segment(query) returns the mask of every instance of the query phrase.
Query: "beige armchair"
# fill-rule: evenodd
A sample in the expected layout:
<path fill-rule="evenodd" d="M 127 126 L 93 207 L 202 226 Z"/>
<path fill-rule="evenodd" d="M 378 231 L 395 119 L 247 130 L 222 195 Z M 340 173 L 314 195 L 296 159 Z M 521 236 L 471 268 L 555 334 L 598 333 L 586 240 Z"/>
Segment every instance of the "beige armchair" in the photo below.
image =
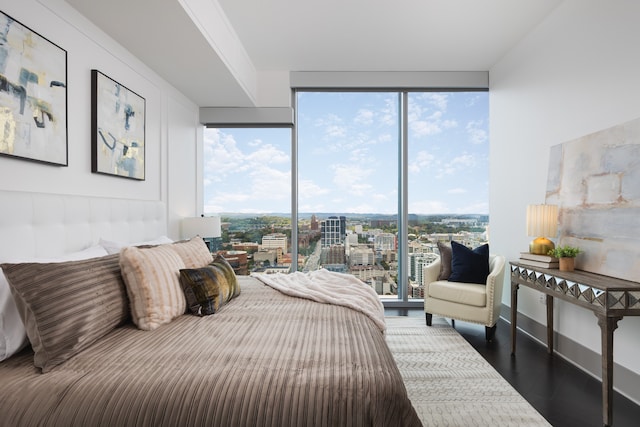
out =
<path fill-rule="evenodd" d="M 423 268 L 425 288 L 424 293 L 424 307 L 427 325 L 431 327 L 433 314 L 449 318 L 464 321 L 485 325 L 485 335 L 487 341 L 491 341 L 495 334 L 496 324 L 499 314 L 502 299 L 505 264 L 505 258 L 500 255 L 489 255 L 489 269 L 490 273 L 485 284 L 450 282 L 446 280 L 437 280 L 440 270 L 440 258 Z"/>

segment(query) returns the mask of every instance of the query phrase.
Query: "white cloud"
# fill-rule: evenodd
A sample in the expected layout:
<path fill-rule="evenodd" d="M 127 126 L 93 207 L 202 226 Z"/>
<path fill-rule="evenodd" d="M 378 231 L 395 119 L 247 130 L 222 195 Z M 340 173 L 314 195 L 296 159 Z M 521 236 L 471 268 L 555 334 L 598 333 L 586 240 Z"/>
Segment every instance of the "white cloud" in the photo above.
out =
<path fill-rule="evenodd" d="M 380 114 L 379 122 L 385 126 L 392 126 L 397 127 L 397 113 L 398 109 L 397 102 L 397 98 L 393 97 L 389 97 L 385 99 L 384 104 L 385 105 Z"/>
<path fill-rule="evenodd" d="M 345 126 L 332 125 L 331 126 L 327 126 L 325 129 L 325 133 L 328 137 L 335 138 L 343 138 L 346 136 L 347 132 Z"/>
<path fill-rule="evenodd" d="M 374 121 L 374 112 L 370 110 L 364 109 L 360 109 L 357 113 L 357 114 L 354 120 L 356 124 L 363 125 L 371 125 Z"/>
<path fill-rule="evenodd" d="M 435 214 L 446 213 L 450 212 L 450 210 L 445 202 L 437 200 L 415 200 L 417 201 L 410 202 L 408 207 L 409 209 L 409 213 L 416 214 Z"/>
<path fill-rule="evenodd" d="M 368 179 L 374 170 L 363 168 L 357 165 L 347 164 L 335 164 L 330 167 L 333 169 L 333 183 L 337 186 L 338 191 L 349 194 L 359 196 L 367 195 L 371 192 L 372 186 L 368 183 Z"/>
<path fill-rule="evenodd" d="M 488 200 L 487 202 L 479 202 L 467 205 L 462 206 L 456 209 L 454 213 L 463 214 L 489 214 L 488 204 Z"/>
<path fill-rule="evenodd" d="M 365 162 L 371 159 L 370 150 L 366 147 L 362 147 L 360 148 L 354 148 L 351 152 L 349 158 L 349 160 L 354 162 L 359 163 Z"/>
<path fill-rule="evenodd" d="M 425 93 L 425 99 L 433 106 L 442 111 L 446 111 L 447 110 L 449 95 L 445 93 L 438 93 L 432 92 L 434 93 Z"/>
<path fill-rule="evenodd" d="M 362 203 L 350 205 L 347 206 L 345 212 L 350 213 L 358 213 L 362 214 L 367 213 L 389 214 L 393 214 L 396 212 L 395 205 L 385 205 L 381 206 L 376 204 L 372 204 L 367 202 L 362 202 Z"/>
<path fill-rule="evenodd" d="M 466 130 L 469 136 L 470 142 L 473 144 L 482 144 L 488 140 L 488 135 L 487 130 L 483 129 L 484 123 L 481 121 L 471 121 L 466 125 Z"/>
<path fill-rule="evenodd" d="M 329 189 L 321 187 L 314 182 L 310 180 L 300 180 L 298 184 L 298 195 L 300 200 L 317 200 L 318 196 L 322 196 L 327 194 L 330 192 Z"/>
<path fill-rule="evenodd" d="M 471 167 L 472 166 L 476 164 L 475 158 L 471 155 L 467 153 L 463 153 L 463 154 L 452 159 L 451 164 L 457 168 Z"/>
<path fill-rule="evenodd" d="M 447 190 L 447 193 L 450 194 L 463 194 L 467 193 L 467 190 L 463 188 L 454 188 Z"/>
<path fill-rule="evenodd" d="M 388 133 L 383 133 L 379 135 L 378 140 L 381 143 L 386 143 L 391 142 L 396 140 L 396 137 L 395 137 Z"/>
<path fill-rule="evenodd" d="M 228 173 L 242 168 L 243 160 L 243 154 L 237 147 L 236 141 L 229 135 L 222 134 L 218 129 L 213 132 L 205 132 L 205 137 L 203 141 L 203 147 L 205 154 L 205 159 L 210 159 L 204 166 L 204 170 L 205 180 L 212 182 L 218 182 L 224 179 Z"/>
<path fill-rule="evenodd" d="M 458 122 L 455 120 L 444 120 L 442 123 L 442 127 L 445 129 L 450 129 L 455 128 L 458 126 Z"/>
<path fill-rule="evenodd" d="M 440 167 L 435 175 L 435 177 L 439 179 L 445 177 L 454 176 L 457 174 L 467 174 L 470 172 L 467 170 L 476 165 L 476 159 L 471 155 L 465 152 L 465 153 L 455 157 L 449 161 L 443 164 L 445 166 Z"/>
<path fill-rule="evenodd" d="M 335 114 L 329 114 L 324 117 L 317 120 L 316 119 L 315 126 L 323 128 L 323 134 L 327 137 L 332 138 L 343 138 L 347 134 L 347 130 L 343 123 L 343 120 Z"/>
<path fill-rule="evenodd" d="M 327 210 L 325 204 L 321 202 L 315 201 L 316 202 L 312 203 L 299 204 L 298 208 L 299 212 L 306 213 L 322 212 L 326 212 Z"/>
<path fill-rule="evenodd" d="M 245 160 L 252 165 L 271 164 L 290 164 L 290 156 L 286 153 L 271 144 L 264 144 L 254 151 L 250 152 L 245 156 Z"/>
<path fill-rule="evenodd" d="M 445 130 L 454 128 L 458 126 L 457 120 L 445 119 L 444 111 L 440 110 L 433 111 L 430 115 L 423 117 L 423 116 L 427 110 L 416 104 L 409 115 L 409 125 L 411 129 L 417 137 L 429 136 L 439 134 Z"/>
<path fill-rule="evenodd" d="M 289 200 L 291 192 L 291 175 L 289 171 L 281 171 L 264 166 L 255 170 L 250 175 L 250 184 L 251 197 L 256 200 Z"/>
<path fill-rule="evenodd" d="M 427 168 L 433 164 L 435 156 L 425 150 L 421 150 L 411 159 L 409 161 L 409 173 L 419 173 L 422 169 Z"/>
<path fill-rule="evenodd" d="M 466 98 L 464 106 L 468 108 L 475 106 L 479 100 L 480 98 L 479 94 L 474 96 L 470 96 Z"/>
<path fill-rule="evenodd" d="M 425 136 L 434 135 L 440 133 L 441 129 L 438 123 L 431 121 L 421 120 L 417 121 L 411 122 L 411 128 L 414 133 L 418 136 Z"/>
<path fill-rule="evenodd" d="M 249 194 L 243 194 L 235 192 L 228 192 L 216 191 L 214 196 L 210 199 L 204 201 L 204 213 L 221 213 L 229 210 L 229 206 L 235 206 L 246 202 L 251 199 Z"/>

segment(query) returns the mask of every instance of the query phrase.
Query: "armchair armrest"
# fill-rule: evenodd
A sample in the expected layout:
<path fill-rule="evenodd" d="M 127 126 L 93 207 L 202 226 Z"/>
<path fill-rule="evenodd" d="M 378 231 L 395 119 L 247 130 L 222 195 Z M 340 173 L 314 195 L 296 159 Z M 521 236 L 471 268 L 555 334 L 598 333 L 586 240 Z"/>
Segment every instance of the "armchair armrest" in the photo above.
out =
<path fill-rule="evenodd" d="M 440 272 L 441 259 L 439 258 L 430 264 L 423 267 L 423 281 L 425 285 L 427 285 L 432 282 L 437 281 L 438 276 Z"/>
<path fill-rule="evenodd" d="M 503 291 L 505 266 L 506 260 L 504 256 L 498 255 L 492 255 L 490 258 L 490 273 L 487 277 L 486 283 L 487 291 L 488 305 L 497 308 L 501 303 Z"/>
<path fill-rule="evenodd" d="M 497 255 L 493 255 L 490 260 L 490 270 L 486 283 L 488 285 L 493 285 L 499 275 L 504 275 L 505 261 L 504 257 Z"/>

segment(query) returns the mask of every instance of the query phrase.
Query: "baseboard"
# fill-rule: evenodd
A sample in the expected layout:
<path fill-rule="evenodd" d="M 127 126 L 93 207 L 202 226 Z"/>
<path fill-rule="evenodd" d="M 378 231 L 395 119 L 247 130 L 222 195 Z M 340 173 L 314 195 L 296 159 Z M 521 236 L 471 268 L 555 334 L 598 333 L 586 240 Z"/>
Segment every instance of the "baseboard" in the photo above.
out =
<path fill-rule="evenodd" d="M 579 368 L 601 381 L 602 375 L 602 359 L 600 354 L 574 341 L 569 338 L 554 331 L 554 345 L 556 354 L 562 357 Z M 623 395 L 640 406 L 640 402 L 636 396 L 640 396 L 640 375 L 618 364 L 614 363 L 614 390 Z M 519 313 L 517 325 L 520 330 L 546 346 L 547 338 L 546 340 L 547 333 L 546 326 L 532 319 L 521 313 Z M 510 307 L 502 304 L 500 315 L 506 322 L 510 324 L 511 315 Z"/>

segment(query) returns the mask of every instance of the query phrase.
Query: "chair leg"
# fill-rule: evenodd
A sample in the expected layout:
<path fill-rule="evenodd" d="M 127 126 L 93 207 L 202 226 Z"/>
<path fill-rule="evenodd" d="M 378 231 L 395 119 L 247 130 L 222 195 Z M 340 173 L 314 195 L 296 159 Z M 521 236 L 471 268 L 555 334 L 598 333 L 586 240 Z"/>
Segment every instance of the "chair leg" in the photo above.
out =
<path fill-rule="evenodd" d="M 426 318 L 426 322 L 427 326 L 432 326 L 432 314 L 428 313 L 425 312 Z"/>
<path fill-rule="evenodd" d="M 497 326 L 497 323 L 490 327 L 486 326 L 485 329 L 485 334 L 486 340 L 487 342 L 491 342 L 493 339 L 494 338 Z"/>
<path fill-rule="evenodd" d="M 456 329 L 455 328 L 455 319 L 452 318 L 451 320 L 451 324 L 452 328 Z"/>

